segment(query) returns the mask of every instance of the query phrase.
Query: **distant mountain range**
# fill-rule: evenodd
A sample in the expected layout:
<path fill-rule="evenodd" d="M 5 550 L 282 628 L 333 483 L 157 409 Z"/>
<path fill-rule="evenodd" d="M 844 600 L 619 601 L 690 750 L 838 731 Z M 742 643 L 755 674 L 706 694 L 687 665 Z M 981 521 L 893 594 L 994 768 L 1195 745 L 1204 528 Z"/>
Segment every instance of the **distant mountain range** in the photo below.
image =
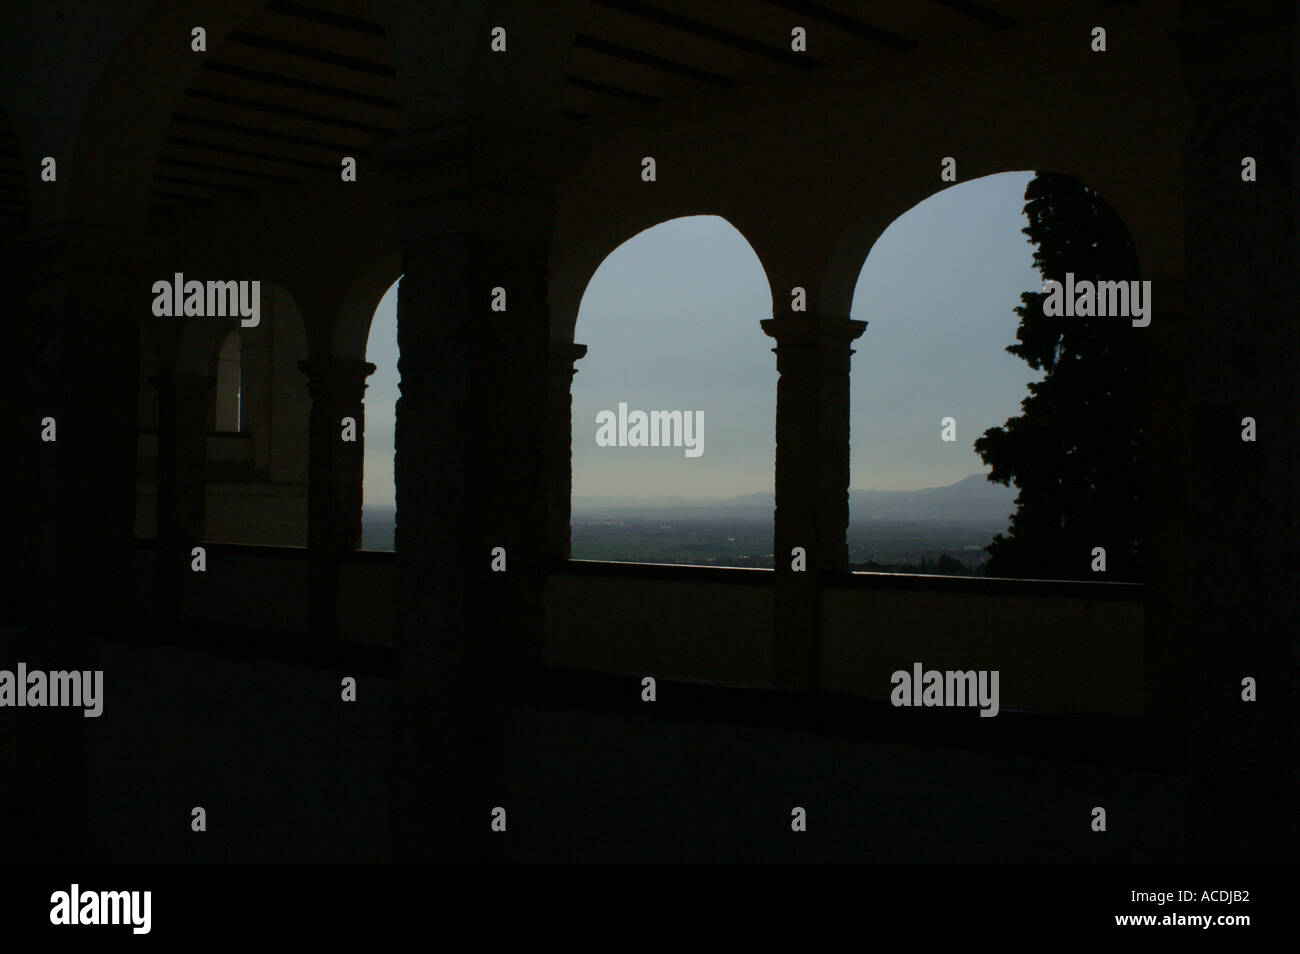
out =
<path fill-rule="evenodd" d="M 908 491 L 888 490 L 849 490 L 851 519 L 855 522 L 876 518 L 898 520 L 923 519 L 984 520 L 1004 523 L 1015 510 L 1016 488 L 989 482 L 984 474 L 974 474 L 948 486 Z M 601 517 L 615 514 L 629 516 L 658 516 L 679 518 L 726 512 L 735 516 L 769 514 L 774 510 L 774 493 L 755 493 L 730 498 L 696 499 L 678 497 L 626 498 L 607 496 L 573 497 L 572 509 L 575 516 Z"/>

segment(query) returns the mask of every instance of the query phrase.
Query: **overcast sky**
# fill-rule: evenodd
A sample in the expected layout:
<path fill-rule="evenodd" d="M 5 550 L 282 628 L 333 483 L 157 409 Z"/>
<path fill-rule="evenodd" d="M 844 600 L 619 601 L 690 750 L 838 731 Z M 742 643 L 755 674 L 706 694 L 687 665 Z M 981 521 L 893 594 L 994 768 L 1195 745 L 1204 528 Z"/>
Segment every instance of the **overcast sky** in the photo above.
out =
<path fill-rule="evenodd" d="M 701 216 L 671 220 L 639 234 L 612 251 L 593 275 L 580 306 L 575 339 L 589 348 L 574 377 L 573 488 L 574 497 L 727 497 L 773 489 L 776 371 L 772 343 L 757 323 L 771 314 L 771 294 L 757 257 L 743 237 L 722 218 Z M 897 219 L 876 242 L 859 277 L 850 316 L 869 321 L 852 357 L 851 486 L 856 489 L 913 489 L 945 485 L 986 470 L 971 446 L 981 432 L 1015 414 L 1035 373 L 1003 349 L 1015 340 L 1019 294 L 1041 286 L 1024 229 L 1023 192 L 1030 172 L 995 175 L 945 188 Z M 376 309 L 366 357 L 377 365 L 367 391 L 365 502 L 392 504 L 393 407 L 397 397 L 395 285 Z M 703 411 L 704 454 L 688 459 L 681 448 L 597 447 L 596 413 L 617 408 L 620 401 L 630 409 Z M 957 442 L 940 441 L 940 420 L 949 415 L 957 420 Z"/>

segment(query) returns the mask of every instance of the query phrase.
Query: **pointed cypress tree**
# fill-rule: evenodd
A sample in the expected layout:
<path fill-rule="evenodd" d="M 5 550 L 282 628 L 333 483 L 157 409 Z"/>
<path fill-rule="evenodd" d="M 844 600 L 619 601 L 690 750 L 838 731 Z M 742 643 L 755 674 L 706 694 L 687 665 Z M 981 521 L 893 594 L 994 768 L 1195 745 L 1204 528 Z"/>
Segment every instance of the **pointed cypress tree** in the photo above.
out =
<path fill-rule="evenodd" d="M 989 480 L 1018 487 L 1017 508 L 1006 535 L 998 534 L 988 548 L 987 572 L 994 576 L 1141 581 L 1143 398 L 1143 331 L 1118 317 L 1048 317 L 1042 313 L 1043 292 L 1025 292 L 1015 312 L 1021 317 L 1016 343 L 1005 349 L 1046 374 L 1040 381 L 1029 384 L 1021 415 L 986 431 L 973 446 L 990 469 Z M 1028 227 L 1023 230 L 1035 247 L 1034 264 L 1044 279 L 1064 282 L 1065 272 L 1073 272 L 1076 281 L 1126 281 L 1139 279 L 1137 253 L 1125 224 L 1099 195 L 1072 177 L 1039 171 L 1025 192 Z M 1105 547 L 1107 573 L 1092 573 L 1092 548 Z"/>

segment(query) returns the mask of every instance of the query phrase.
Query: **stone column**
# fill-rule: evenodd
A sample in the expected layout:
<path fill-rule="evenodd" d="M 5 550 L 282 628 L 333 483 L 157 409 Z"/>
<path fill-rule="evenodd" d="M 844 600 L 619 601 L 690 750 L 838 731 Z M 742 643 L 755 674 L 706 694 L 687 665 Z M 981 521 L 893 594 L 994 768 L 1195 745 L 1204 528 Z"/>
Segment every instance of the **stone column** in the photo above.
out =
<path fill-rule="evenodd" d="M 24 279 L 16 292 L 23 304 L 17 336 L 29 419 L 23 422 L 23 450 L 31 453 L 32 469 L 24 473 L 31 486 L 23 491 L 36 561 L 26 561 L 28 620 L 42 626 L 123 607 L 128 599 L 136 486 L 136 414 L 139 380 L 138 313 L 149 308 L 150 296 L 135 248 L 136 236 L 124 229 L 68 223 L 17 239 L 9 253 L 18 260 Z M 55 420 L 57 441 L 40 442 L 41 422 L 46 416 Z"/>
<path fill-rule="evenodd" d="M 139 235 L 122 228 L 67 222 L 23 235 L 6 252 L 18 260 L 19 286 L 12 290 L 20 304 L 13 335 L 19 353 L 14 358 L 24 382 L 12 465 L 15 479 L 8 490 L 23 502 L 21 526 L 14 530 L 23 552 L 22 618 L 25 625 L 15 655 L 33 670 L 86 669 L 85 638 L 119 624 L 117 614 L 129 601 L 136 485 L 136 410 L 139 380 L 138 315 L 150 306 L 149 278 L 141 268 Z M 78 709 L 22 710 L 16 714 L 18 808 L 13 841 L 18 859 L 79 861 L 83 835 L 82 738 L 86 721 Z M 53 419 L 56 441 L 43 441 L 44 419 Z"/>
<path fill-rule="evenodd" d="M 1187 626 L 1185 597 L 1186 561 L 1192 529 L 1187 524 L 1186 476 L 1188 472 L 1189 422 L 1186 387 L 1187 335 L 1185 284 L 1182 280 L 1156 280 L 1152 282 L 1153 321 L 1149 327 L 1125 332 L 1145 336 L 1144 450 L 1142 563 L 1145 586 L 1146 618 L 1144 638 L 1143 713 L 1146 718 L 1175 723 L 1182 718 L 1182 690 L 1186 675 L 1183 654 Z"/>
<path fill-rule="evenodd" d="M 312 402 L 309 420 L 309 443 L 307 627 L 311 634 L 332 638 L 337 629 L 338 566 L 344 556 L 360 547 L 362 512 L 362 488 L 364 465 L 364 403 L 365 380 L 377 367 L 371 362 L 320 355 L 298 363 L 305 375 Z M 351 440 L 345 440 L 345 419 L 352 420 Z"/>
<path fill-rule="evenodd" d="M 1249 0 L 1231 5 L 1187 0 L 1177 38 L 1182 48 L 1184 82 L 1196 107 L 1197 123 L 1184 144 L 1189 428 L 1187 606 L 1185 715 L 1189 731 L 1192 803 L 1188 818 L 1189 862 L 1276 862 L 1295 857 L 1300 779 L 1297 774 L 1295 673 L 1300 605 L 1300 507 L 1297 496 L 1300 403 L 1296 367 L 1300 346 L 1296 212 L 1300 202 L 1300 155 L 1297 151 L 1296 12 L 1294 5 Z M 1257 680 L 1258 702 L 1242 701 L 1242 679 Z M 1256 441 L 1242 441 L 1244 417 L 1256 420 Z M 1243 157 L 1255 159 L 1255 181 L 1242 181 Z"/>
<path fill-rule="evenodd" d="M 775 611 L 774 680 L 781 685 L 811 688 L 818 686 L 820 659 L 821 583 L 824 574 L 848 572 L 847 543 L 849 467 L 849 381 L 851 342 L 864 332 L 866 322 L 844 318 L 806 314 L 793 314 L 762 321 L 763 331 L 776 340 L 778 380 L 776 430 L 776 504 L 774 546 L 776 580 Z M 806 555 L 806 569 L 798 573 L 792 567 L 792 550 L 798 546 Z"/>
<path fill-rule="evenodd" d="M 160 612 L 169 616 L 176 614 L 182 604 L 185 576 L 190 570 L 192 548 L 205 537 L 206 483 L 205 477 L 207 424 L 210 413 L 211 379 L 204 375 L 163 371 L 150 381 L 158 391 L 159 418 L 158 423 L 157 500 L 156 600 Z"/>
<path fill-rule="evenodd" d="M 11 450 L 12 458 L 6 468 L 6 478 L 12 487 L 27 489 L 25 473 L 34 456 L 35 446 L 31 439 L 35 422 L 28 404 L 26 375 L 15 367 L 0 379 L 0 438 Z M 22 615 L 24 565 L 27 561 L 22 533 L 28 503 L 18 493 L 0 493 L 0 525 L 9 528 L 11 544 L 0 551 L 0 618 L 17 621 Z M 11 290 L 0 312 L 11 331 L 10 346 L 18 351 L 19 358 L 26 356 L 23 333 L 25 317 L 20 297 Z M 21 287 L 22 277 L 21 263 L 10 253 L 0 256 L 0 287 L 15 290 Z"/>
<path fill-rule="evenodd" d="M 587 353 L 587 346 L 559 340 L 551 340 L 548 367 L 547 436 L 547 476 L 548 556 L 551 561 L 568 561 L 571 552 L 572 440 L 572 381 L 577 369 L 574 364 Z"/>
<path fill-rule="evenodd" d="M 542 597 L 548 552 L 546 421 L 550 327 L 546 277 L 554 210 L 554 181 L 575 151 L 574 144 L 515 127 L 464 121 L 411 132 L 385 143 L 378 153 L 395 185 L 405 273 L 400 286 L 398 332 L 402 371 L 396 428 L 395 746 L 393 821 L 397 857 L 409 860 L 481 858 L 491 806 L 481 770 L 486 730 L 480 674 L 538 659 L 543 631 Z M 493 310 L 495 288 L 505 292 L 505 310 Z"/>

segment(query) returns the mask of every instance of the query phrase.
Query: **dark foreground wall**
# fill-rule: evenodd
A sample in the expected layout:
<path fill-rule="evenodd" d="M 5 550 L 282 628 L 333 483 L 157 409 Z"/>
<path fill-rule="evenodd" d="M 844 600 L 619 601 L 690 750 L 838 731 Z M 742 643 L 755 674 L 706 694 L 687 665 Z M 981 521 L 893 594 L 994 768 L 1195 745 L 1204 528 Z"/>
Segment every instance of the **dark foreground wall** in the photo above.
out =
<path fill-rule="evenodd" d="M 357 671 L 227 655 L 117 639 L 94 639 L 88 646 L 92 665 L 106 670 L 104 715 L 85 721 L 83 733 L 88 852 L 92 860 L 119 862 L 166 862 L 387 861 L 390 856 L 387 776 L 390 744 L 391 680 Z M 359 680 L 356 703 L 341 701 L 341 679 L 350 674 Z M 191 831 L 191 811 L 196 805 L 207 809 L 207 832 Z"/>
<path fill-rule="evenodd" d="M 972 712 L 913 711 L 906 720 L 883 703 L 823 694 L 820 703 L 798 693 L 660 682 L 658 702 L 640 702 L 638 678 L 551 670 L 504 679 L 487 698 L 481 817 L 483 858 L 494 861 L 1182 861 L 1188 788 L 1179 769 L 1178 734 L 1148 733 L 1137 722 L 1048 718 L 1010 711 L 983 721 Z M 157 643 L 152 633 L 89 640 L 90 663 L 105 670 L 105 709 L 100 719 L 83 719 L 86 850 L 95 861 L 387 861 L 393 856 L 389 823 L 391 679 L 382 650 L 338 644 L 302 645 L 273 634 L 245 631 L 232 646 L 216 631 L 188 628 L 170 636 L 197 649 Z M 340 700 L 343 676 L 357 677 L 357 702 Z M 207 810 L 207 832 L 191 832 L 191 808 Z M 505 807 L 507 831 L 489 832 L 490 812 Z M 807 810 L 808 831 L 791 832 L 791 809 Z M 1090 830 L 1093 807 L 1107 810 L 1107 832 Z"/>
<path fill-rule="evenodd" d="M 639 675 L 550 670 L 500 679 L 491 707 L 490 797 L 510 811 L 508 832 L 490 837 L 486 850 L 495 860 L 963 862 L 967 861 L 1118 862 L 1183 860 L 1187 798 L 1185 741 L 1181 730 L 1136 719 L 1066 716 L 1005 709 L 997 718 L 980 718 L 974 710 L 893 708 L 887 701 L 840 693 L 724 686 L 659 680 L 655 703 L 641 701 Z M 807 831 L 791 831 L 793 808 L 807 811 Z M 1107 831 L 1091 830 L 1092 809 L 1106 809 Z"/>

